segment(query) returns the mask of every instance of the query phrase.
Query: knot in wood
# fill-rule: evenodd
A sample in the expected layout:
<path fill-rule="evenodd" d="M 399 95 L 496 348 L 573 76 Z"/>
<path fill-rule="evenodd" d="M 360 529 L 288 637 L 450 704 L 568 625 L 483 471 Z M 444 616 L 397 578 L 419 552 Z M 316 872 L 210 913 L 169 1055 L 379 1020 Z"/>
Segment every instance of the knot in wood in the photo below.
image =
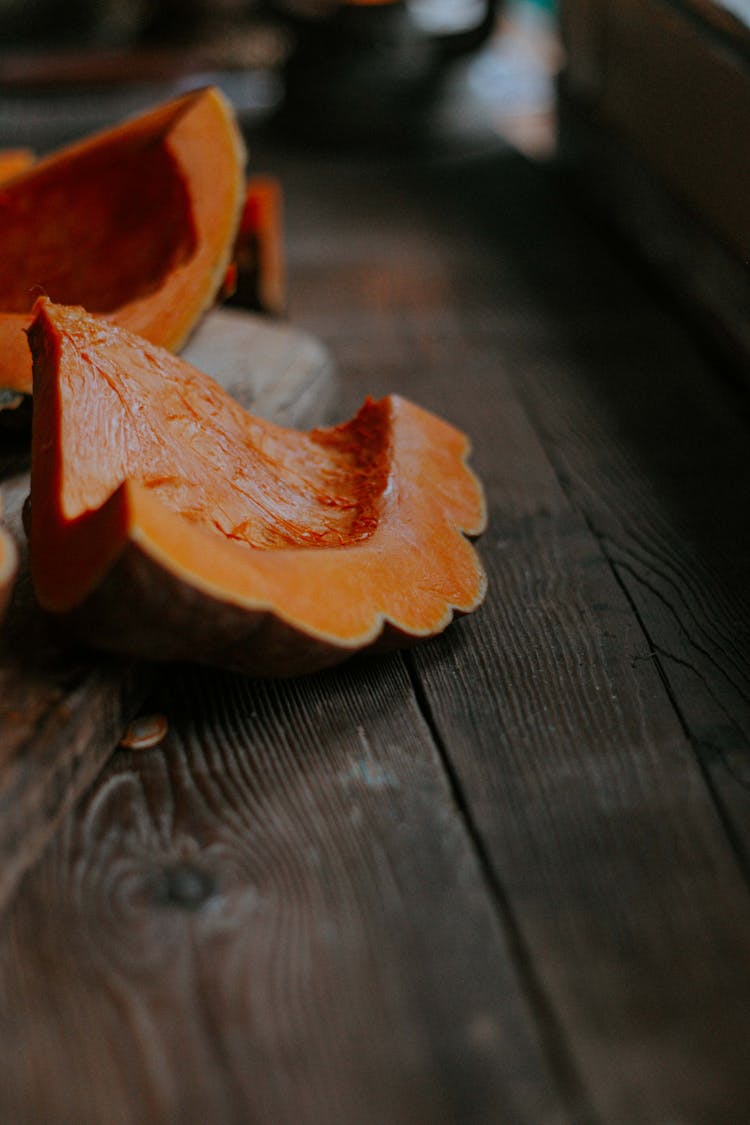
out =
<path fill-rule="evenodd" d="M 156 899 L 161 905 L 178 907 L 188 910 L 198 910 L 216 893 L 216 880 L 211 874 L 190 863 L 179 863 L 163 870 L 157 880 Z"/>

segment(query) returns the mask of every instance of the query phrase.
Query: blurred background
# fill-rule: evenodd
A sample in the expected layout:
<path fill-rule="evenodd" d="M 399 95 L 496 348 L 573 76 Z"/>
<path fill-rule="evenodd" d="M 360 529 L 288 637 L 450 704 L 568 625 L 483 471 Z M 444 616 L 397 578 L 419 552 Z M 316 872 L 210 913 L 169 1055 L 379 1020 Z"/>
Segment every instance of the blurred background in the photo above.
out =
<path fill-rule="evenodd" d="M 440 136 L 442 143 L 482 144 L 501 134 L 535 158 L 545 159 L 554 148 L 554 77 L 561 61 L 553 0 L 366 0 L 346 3 L 335 0 L 65 0 L 0 0 L 0 146 L 29 146 L 39 153 L 190 87 L 217 82 L 234 103 L 246 132 L 271 125 L 314 143 L 414 146 Z"/>
<path fill-rule="evenodd" d="M 745 142 L 750 118 L 750 0 L 483 0 L 64 0 L 0 0 L 0 146 L 42 153 L 188 89 L 215 82 L 230 98 L 256 158 L 266 140 L 365 152 L 418 153 L 458 158 L 510 148 L 562 175 L 557 182 L 618 231 L 678 294 L 699 310 L 711 333 L 745 367 L 750 350 L 748 295 L 750 163 Z"/>

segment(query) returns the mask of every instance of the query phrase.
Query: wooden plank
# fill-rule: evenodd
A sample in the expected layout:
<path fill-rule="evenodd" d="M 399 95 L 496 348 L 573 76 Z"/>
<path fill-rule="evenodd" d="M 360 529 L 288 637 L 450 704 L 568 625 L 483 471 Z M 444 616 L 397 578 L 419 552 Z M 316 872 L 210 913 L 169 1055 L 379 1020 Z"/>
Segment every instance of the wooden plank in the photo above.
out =
<path fill-rule="evenodd" d="M 750 620 L 745 577 L 750 560 L 750 528 L 745 512 L 750 491 L 746 414 L 731 390 L 719 397 L 706 364 L 684 336 L 675 330 L 625 343 L 614 357 L 605 336 L 578 343 L 579 361 L 553 374 L 554 363 L 543 346 L 527 367 L 530 402 L 548 450 L 577 507 L 583 511 L 639 617 L 647 639 L 647 655 L 664 677 L 684 727 L 711 783 L 744 871 L 750 873 L 750 801 L 747 750 L 750 739 L 750 654 L 747 643 Z M 617 434 L 602 429 L 603 410 L 619 418 Z M 554 380 L 554 395 L 541 388 Z"/>
<path fill-rule="evenodd" d="M 705 346 L 657 288 L 639 289 L 640 274 L 624 270 L 583 228 L 563 236 L 561 224 L 540 222 L 539 237 L 562 271 L 561 290 L 576 292 L 576 302 L 592 315 L 574 317 L 566 301 L 521 338 L 502 342 L 517 395 L 522 399 L 573 507 L 583 514 L 639 618 L 647 645 L 647 659 L 658 663 L 679 716 L 707 774 L 742 866 L 750 872 L 750 851 L 745 754 L 748 738 L 748 612 L 745 577 L 750 560 L 750 528 L 745 514 L 750 487 L 747 453 L 748 421 L 744 391 Z M 525 253 L 525 287 L 533 291 L 543 285 L 544 263 Z M 591 261 L 590 286 L 581 292 L 581 272 L 574 259 Z M 598 282 L 609 273 L 614 291 L 611 301 Z M 633 307 L 632 294 L 641 292 L 641 311 Z M 521 253 L 511 238 L 512 253 Z"/>
<path fill-rule="evenodd" d="M 403 1123 L 468 1121 L 557 1122 L 567 1120 L 539 1046 L 518 976 L 400 657 L 357 660 L 343 670 L 289 682 L 255 682 L 232 675 L 177 668 L 170 672 L 150 705 L 161 709 L 169 721 L 169 737 L 157 750 L 118 753 L 18 893 L 0 932 L 0 1038 L 3 1061 L 0 1118 L 20 1124 L 42 1120 L 139 1122 Z"/>
<path fill-rule="evenodd" d="M 587 1120 L 578 1092 L 529 995 L 513 932 L 497 909 L 401 660 L 396 657 L 355 660 L 348 668 L 292 683 L 265 685 L 229 676 L 176 669 L 148 706 L 162 709 L 170 722 L 170 740 L 150 755 L 117 754 L 27 878 L 7 913 L 0 937 L 0 1041 L 6 1045 L 0 1114 L 21 1122 L 51 1113 L 83 1122 L 118 1113 L 120 1120 L 401 1122 L 497 1119 L 532 1124 Z M 414 355 L 408 340 L 393 339 L 393 318 L 379 315 L 381 273 L 369 266 L 372 237 L 355 242 L 345 228 L 336 248 L 356 265 L 357 284 L 338 293 L 329 289 L 327 240 L 339 224 L 318 224 L 302 192 L 305 231 L 316 230 L 322 249 L 307 311 L 322 307 L 347 334 L 349 358 L 360 348 L 364 368 L 351 367 L 341 385 L 344 411 L 361 399 L 365 367 L 370 390 L 406 389 L 396 378 L 410 370 Z M 422 304 L 436 296 L 428 286 L 434 250 L 417 239 L 397 238 L 400 291 Z M 361 300 L 361 282 L 367 294 L 365 315 L 349 318 Z"/>
<path fill-rule="evenodd" d="M 136 667 L 133 662 L 95 656 L 68 647 L 53 635 L 35 605 L 27 570 L 21 509 L 29 488 L 23 448 L 16 439 L 3 451 L 2 472 L 5 517 L 22 553 L 21 567 L 6 621 L 0 633 L 0 906 L 8 900 L 22 872 L 37 858 L 63 812 L 91 782 L 117 742 L 127 722 L 153 678 L 153 669 Z M 191 358 L 211 360 L 212 373 L 266 416 L 291 424 L 320 422 L 330 408 L 334 383 L 331 361 L 325 349 L 308 335 L 285 325 L 271 325 L 242 311 L 217 311 L 209 315 L 185 353 Z"/>
<path fill-rule="evenodd" d="M 476 325 L 475 303 L 498 293 L 523 315 L 537 294 L 537 316 L 511 334 L 492 327 L 468 355 L 458 339 L 430 350 L 429 385 L 464 418 L 476 442 L 478 468 L 489 490 L 491 540 L 485 552 L 493 593 L 482 616 L 414 657 L 432 717 L 481 845 L 517 920 L 522 938 L 600 1119 L 607 1121 L 734 1121 L 750 1104 L 746 1043 L 750 1024 L 750 909 L 746 876 L 734 848 L 748 821 L 744 779 L 706 780 L 709 756 L 695 753 L 703 741 L 738 754 L 745 751 L 747 642 L 745 560 L 746 427 L 725 387 L 648 291 L 640 290 L 579 220 L 525 171 L 509 162 L 478 162 L 470 204 L 476 237 L 471 276 L 444 242 L 468 324 Z M 513 211 L 522 195 L 535 219 L 532 241 Z M 727 834 L 727 788 L 733 792 L 736 818 Z M 533 420 L 540 441 L 517 404 L 519 397 Z M 451 222 L 445 205 L 435 217 Z"/>
<path fill-rule="evenodd" d="M 621 536 L 620 509 L 647 544 L 665 523 L 676 546 L 691 543 L 679 514 L 678 489 L 650 498 L 645 517 L 622 428 L 673 353 L 653 354 L 659 340 L 675 341 L 663 312 L 527 167 L 509 158 L 430 168 L 426 177 L 391 165 L 326 161 L 285 166 L 294 318 L 328 340 L 347 373 L 341 397 L 346 411 L 367 391 L 399 390 L 469 430 L 491 505 L 491 527 L 481 546 L 492 580 L 487 606 L 408 658 L 365 659 L 334 673 L 279 686 L 177 669 L 154 701 L 171 721 L 170 742 L 148 756 L 117 755 L 17 893 L 0 936 L 0 1038 L 7 1050 L 0 1116 L 22 1121 L 58 1114 L 76 1121 L 111 1120 L 325 1120 L 698 1121 L 734 1123 L 750 1101 L 746 1060 L 750 979 L 750 899 L 733 839 L 653 656 L 647 618 L 637 612 L 597 522 L 603 511 Z M 611 406 L 599 366 L 628 338 L 644 376 Z M 696 411 L 691 431 L 698 440 L 714 414 Z M 717 410 L 722 391 L 707 385 L 705 402 Z M 657 569 L 640 541 L 642 573 Z M 597 362 L 582 366 L 579 348 L 587 346 Z M 683 418 L 676 395 L 669 425 Z M 716 682 L 707 664 L 706 699 Z"/>
<path fill-rule="evenodd" d="M 750 916 L 747 885 L 692 750 L 666 694 L 649 636 L 643 633 L 584 519 L 554 506 L 542 513 L 517 511 L 518 498 L 528 494 L 530 460 L 526 443 L 516 463 L 497 457 L 490 511 L 500 549 L 490 555 L 490 580 L 496 591 L 481 620 L 446 638 L 440 652 L 420 650 L 413 654 L 438 737 L 444 743 L 475 829 L 518 924 L 523 942 L 599 1117 L 604 1121 L 677 1120 L 732 1121 L 737 1105 L 750 1105 L 747 1058 Z"/>
<path fill-rule="evenodd" d="M 519 960 L 526 960 L 530 995 L 565 1080 L 601 1121 L 733 1121 L 750 1103 L 746 1045 L 750 1021 L 750 902 L 732 837 L 742 820 L 742 803 L 731 833 L 672 695 L 672 677 L 692 636 L 696 651 L 707 638 L 722 661 L 692 654 L 683 693 L 712 720 L 711 744 L 744 756 L 747 743 L 723 708 L 745 688 L 732 682 L 746 657 L 742 545 L 733 565 L 731 551 L 747 473 L 743 422 L 735 420 L 731 451 L 718 460 L 733 407 L 720 381 L 706 378 L 692 406 L 690 384 L 701 361 L 656 301 L 535 173 L 516 160 L 494 156 L 457 169 L 436 166 L 412 183 L 412 206 L 394 205 L 387 185 L 357 211 L 356 184 L 337 183 L 337 208 L 354 227 L 364 212 L 378 239 L 369 263 L 342 252 L 326 267 L 331 290 L 373 298 L 354 335 L 345 311 L 316 310 L 306 321 L 354 365 L 359 382 L 401 376 L 401 390 L 444 412 L 471 434 L 490 503 L 490 528 L 480 546 L 490 573 L 490 594 L 482 612 L 412 655 L 425 706 L 508 925 L 517 927 Z M 709 584 L 685 515 L 705 524 L 720 487 L 726 496 L 709 522 L 712 567 L 725 560 Z M 666 689 L 648 626 L 669 621 L 675 658 Z M 379 370 L 375 340 L 385 322 L 409 358 Z M 638 603 L 611 564 L 609 543 L 614 537 L 637 570 Z M 666 602 L 661 613 L 640 611 L 645 598 Z M 402 228 L 381 230 L 385 214 L 398 214 Z M 401 234 L 405 259 L 388 257 Z M 732 784 L 737 802 L 745 802 L 742 779 Z M 316 276 L 309 268 L 310 308 Z"/>
<path fill-rule="evenodd" d="M 286 426 L 307 428 L 329 420 L 336 400 L 337 388 L 333 360 L 324 345 L 313 335 L 292 327 L 280 320 L 272 320 L 237 309 L 217 309 L 203 319 L 182 353 L 186 360 L 215 378 L 248 409 L 257 415 Z"/>

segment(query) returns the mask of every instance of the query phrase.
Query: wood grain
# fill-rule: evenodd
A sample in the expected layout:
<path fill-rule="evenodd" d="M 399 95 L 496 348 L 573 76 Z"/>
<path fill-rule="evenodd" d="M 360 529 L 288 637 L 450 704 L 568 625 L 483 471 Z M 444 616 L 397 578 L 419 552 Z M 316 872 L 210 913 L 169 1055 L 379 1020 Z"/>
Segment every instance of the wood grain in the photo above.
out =
<path fill-rule="evenodd" d="M 748 821 L 742 780 L 706 783 L 709 755 L 696 753 L 695 733 L 741 758 L 747 744 L 733 717 L 744 712 L 742 673 L 747 653 L 743 582 L 746 425 L 717 373 L 704 370 L 694 347 L 659 304 L 540 176 L 514 160 L 495 156 L 456 171 L 443 167 L 409 185 L 419 203 L 399 211 L 413 272 L 373 256 L 367 265 L 340 254 L 334 275 L 339 292 L 375 295 L 367 324 L 375 337 L 385 321 L 409 358 L 398 368 L 407 390 L 469 431 L 490 504 L 489 530 L 480 546 L 490 574 L 490 593 L 482 613 L 413 654 L 416 682 L 509 932 L 517 931 L 516 950 L 543 1034 L 573 1104 L 603 1121 L 735 1121 L 738 1107 L 750 1105 L 747 1059 L 750 923 L 747 881 L 735 847 Z M 376 373 L 370 340 L 358 342 L 323 309 L 307 322 L 334 340 L 337 353 L 351 358 L 362 381 Z M 659 659 L 665 626 L 674 660 Z M 354 186 L 347 204 L 336 201 L 344 215 L 354 213 Z M 737 804 L 729 822 L 727 788 Z M 629 579 L 617 564 L 627 551 Z M 704 719 L 687 727 L 687 712 Z"/>
<path fill-rule="evenodd" d="M 750 556 L 750 528 L 747 517 L 750 482 L 746 461 L 747 427 L 741 402 L 714 397 L 705 367 L 678 334 L 648 341 L 644 349 L 628 347 L 613 363 L 603 341 L 594 342 L 578 369 L 576 395 L 561 391 L 564 403 L 539 393 L 538 380 L 550 378 L 549 357 L 541 353 L 529 368 L 531 393 L 545 439 L 572 496 L 598 537 L 647 636 L 647 657 L 663 676 L 683 725 L 709 781 L 744 873 L 750 872 L 750 775 L 746 764 L 750 732 L 750 654 L 747 641 L 750 619 L 745 577 Z M 602 408 L 617 411 L 622 426 L 617 436 L 601 432 Z M 614 378 L 605 391 L 594 372 L 606 362 Z M 675 402 L 679 402 L 679 422 L 675 425 Z M 605 441 L 608 447 L 606 461 L 600 452 Z"/>
<path fill-rule="evenodd" d="M 248 409 L 259 416 L 289 427 L 307 428 L 327 421 L 336 402 L 336 377 L 332 357 L 317 338 L 279 320 L 273 320 L 238 309 L 217 309 L 203 319 L 183 350 L 182 356 L 190 363 L 214 377 Z"/>
<path fill-rule="evenodd" d="M 88 786 L 113 749 L 134 710 L 153 680 L 155 670 L 73 649 L 52 634 L 36 606 L 30 586 L 21 513 L 28 489 L 25 446 L 20 436 L 5 437 L 6 447 L 0 453 L 5 518 L 23 557 L 9 610 L 0 637 L 0 910 L 10 896 L 23 870 L 36 859 L 65 809 Z M 217 311 L 208 316 L 190 344 L 186 354 L 196 360 L 211 359 L 214 375 L 266 416 L 288 424 L 317 423 L 325 419 L 331 404 L 334 382 L 331 360 L 324 348 L 308 335 L 285 325 L 266 325 L 261 318 L 242 312 Z"/>
<path fill-rule="evenodd" d="M 343 672 L 266 685 L 232 676 L 175 668 L 152 703 L 169 718 L 169 736 L 157 751 L 118 754 L 22 889 L 0 935 L 0 1040 L 4 1056 L 0 1119 L 25 1121 L 340 1122 L 561 1121 L 560 1109 L 504 939 L 483 888 L 483 879 L 399 657 L 356 662 Z"/>
<path fill-rule="evenodd" d="M 435 725 L 449 753 L 476 830 L 504 892 L 514 907 L 524 943 L 557 1014 L 596 1112 L 606 1120 L 732 1121 L 750 1099 L 746 1051 L 750 978 L 750 903 L 735 844 L 747 823 L 746 791 L 738 779 L 706 782 L 710 764 L 701 743 L 717 744 L 716 729 L 732 732 L 734 750 L 747 714 L 742 678 L 748 655 L 743 578 L 747 433 L 728 389 L 700 358 L 694 343 L 579 223 L 538 182 L 534 208 L 536 251 L 526 248 L 523 231 L 495 219 L 511 189 L 512 167 L 485 167 L 472 213 L 488 243 L 487 278 L 509 293 L 514 280 L 522 308 L 530 294 L 545 294 L 547 313 L 531 331 L 485 339 L 499 359 L 493 376 L 480 360 L 474 382 L 472 428 L 489 496 L 494 542 L 486 557 L 495 591 L 483 619 L 448 639 L 440 662 L 421 649 L 415 656 Z M 451 353 L 444 340 L 429 374 L 454 399 Z M 455 288 L 464 294 L 483 288 L 459 273 Z M 574 294 L 588 316 L 567 315 Z M 726 790 L 733 792 L 735 818 L 728 824 Z M 514 189 L 535 190 L 521 169 Z M 460 705 L 446 691 L 458 678 Z"/>
<path fill-rule="evenodd" d="M 480 545 L 491 579 L 484 609 L 408 655 L 356 660 L 342 670 L 279 685 L 173 667 L 148 702 L 169 719 L 169 738 L 156 750 L 114 756 L 17 890 L 0 930 L 0 1120 L 93 1122 L 337 1122 L 702 1123 L 736 1125 L 750 1105 L 746 1044 L 750 1021 L 750 913 L 745 846 L 745 787 L 738 774 L 745 754 L 745 419 L 715 370 L 707 368 L 657 296 L 537 171 L 496 150 L 456 164 L 279 156 L 277 170 L 286 186 L 290 305 L 295 321 L 326 342 L 343 370 L 339 408 L 346 414 L 367 393 L 404 393 L 469 431 L 490 505 L 490 526 Z"/>

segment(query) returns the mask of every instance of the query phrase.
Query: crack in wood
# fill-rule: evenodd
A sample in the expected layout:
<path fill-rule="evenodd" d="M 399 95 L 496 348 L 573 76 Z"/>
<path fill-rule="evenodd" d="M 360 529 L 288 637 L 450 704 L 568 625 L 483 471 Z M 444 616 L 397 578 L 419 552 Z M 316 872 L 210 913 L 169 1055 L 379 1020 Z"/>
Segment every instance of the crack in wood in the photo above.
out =
<path fill-rule="evenodd" d="M 425 691 L 413 655 L 405 652 L 404 660 L 416 702 L 440 760 L 452 798 L 476 857 L 499 923 L 505 936 L 534 1020 L 538 1035 L 552 1072 L 557 1081 L 571 1121 L 579 1125 L 595 1125 L 597 1119 L 553 1004 L 547 995 L 534 966 L 533 959 L 525 943 L 512 907 L 472 811 L 459 775 L 454 766 Z"/>

